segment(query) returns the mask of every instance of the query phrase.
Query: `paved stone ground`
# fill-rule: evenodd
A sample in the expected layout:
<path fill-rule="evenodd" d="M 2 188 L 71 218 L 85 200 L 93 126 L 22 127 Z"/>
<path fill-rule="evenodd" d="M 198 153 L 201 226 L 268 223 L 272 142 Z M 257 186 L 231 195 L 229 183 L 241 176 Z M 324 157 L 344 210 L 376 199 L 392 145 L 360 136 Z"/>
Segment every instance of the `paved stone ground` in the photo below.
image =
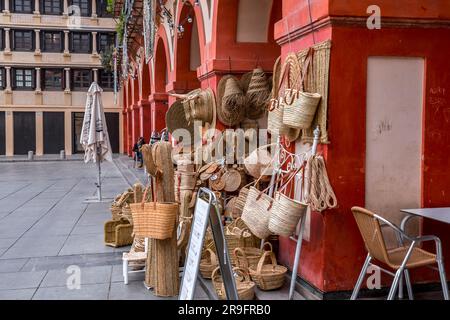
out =
<path fill-rule="evenodd" d="M 110 218 L 109 203 L 83 203 L 86 197 L 95 195 L 96 168 L 94 164 L 85 164 L 81 161 L 67 161 L 9 162 L 3 161 L 0 165 L 0 299 L 159 299 L 143 286 L 143 273 L 130 274 L 130 285 L 124 285 L 121 273 L 121 254 L 130 247 L 114 249 L 103 244 L 103 223 Z M 108 163 L 102 164 L 103 180 L 103 196 L 111 198 L 125 189 L 139 178 L 145 181 L 143 170 L 131 170 L 133 162 L 124 157 L 115 159 L 115 164 Z M 69 290 L 66 285 L 69 275 L 66 271 L 69 265 L 78 265 L 81 269 L 81 289 Z M 196 292 L 198 299 L 207 299 L 207 294 L 199 287 Z"/>

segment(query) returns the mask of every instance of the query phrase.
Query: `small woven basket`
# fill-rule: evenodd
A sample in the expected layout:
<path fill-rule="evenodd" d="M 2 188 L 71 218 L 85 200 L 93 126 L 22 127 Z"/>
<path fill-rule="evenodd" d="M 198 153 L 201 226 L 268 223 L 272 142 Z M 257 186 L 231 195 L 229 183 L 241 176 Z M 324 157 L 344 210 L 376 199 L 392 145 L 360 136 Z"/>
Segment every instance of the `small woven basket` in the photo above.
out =
<path fill-rule="evenodd" d="M 129 204 L 125 204 L 122 208 L 122 217 L 129 221 L 131 225 L 132 224 L 133 224 L 132 212 L 130 208 Z"/>
<path fill-rule="evenodd" d="M 203 278 L 207 279 L 211 279 L 212 277 L 212 272 L 218 267 L 218 263 L 216 255 L 213 250 L 212 250 L 208 248 L 208 249 L 205 250 L 206 254 L 206 258 L 202 259 L 201 258 L 200 267 L 199 265 L 200 272 Z"/>
<path fill-rule="evenodd" d="M 265 251 L 273 251 L 272 245 L 268 242 L 265 242 L 263 248 L 263 249 L 249 247 L 245 248 L 238 248 L 234 249 L 233 254 L 237 262 L 236 265 L 240 268 L 247 270 L 250 268 L 252 268 L 256 270 L 258 262 Z"/>
<path fill-rule="evenodd" d="M 273 200 L 271 197 L 252 186 L 249 190 L 247 198 L 243 211 L 242 215 L 242 219 L 248 227 L 252 233 L 261 239 L 267 238 L 271 233 L 268 227 L 271 211 L 270 213 L 273 202 Z"/>
<path fill-rule="evenodd" d="M 274 290 L 282 287 L 284 283 L 286 278 L 287 268 L 283 266 L 277 264 L 277 262 L 274 253 L 269 251 L 265 251 L 261 257 L 257 265 L 256 269 L 249 268 L 249 272 L 252 279 L 261 290 Z M 267 265 L 266 260 L 269 256 L 271 263 Z"/>
<path fill-rule="evenodd" d="M 239 300 L 253 300 L 255 295 L 255 283 L 251 279 L 247 271 L 243 270 L 239 268 L 233 268 L 235 275 L 236 287 L 238 294 Z M 221 267 L 217 267 L 212 274 L 212 279 L 213 285 L 220 300 L 227 300 L 226 293 L 221 275 L 219 273 Z"/>
<path fill-rule="evenodd" d="M 122 212 L 122 208 L 118 206 L 114 205 L 113 204 L 110 208 L 113 220 L 120 220 Z"/>
<path fill-rule="evenodd" d="M 133 233 L 133 227 L 126 219 L 121 219 L 117 221 L 111 220 L 113 221 L 107 221 L 104 225 L 104 241 L 105 245 L 113 247 L 119 247 L 126 246 L 132 244 L 133 240 L 132 231 Z"/>
<path fill-rule="evenodd" d="M 300 219 L 306 212 L 307 208 L 307 204 L 297 201 L 292 199 L 280 192 L 276 192 L 274 199 L 274 204 L 271 211 L 271 215 L 269 221 L 269 230 L 274 234 L 285 236 L 289 236 L 293 234 Z"/>
<path fill-rule="evenodd" d="M 179 204 L 170 202 L 168 203 L 151 202 L 147 203 L 130 204 L 130 209 L 131 208 L 134 226 L 134 232 L 136 236 L 162 240 L 173 237 L 172 236 L 179 210 Z"/>

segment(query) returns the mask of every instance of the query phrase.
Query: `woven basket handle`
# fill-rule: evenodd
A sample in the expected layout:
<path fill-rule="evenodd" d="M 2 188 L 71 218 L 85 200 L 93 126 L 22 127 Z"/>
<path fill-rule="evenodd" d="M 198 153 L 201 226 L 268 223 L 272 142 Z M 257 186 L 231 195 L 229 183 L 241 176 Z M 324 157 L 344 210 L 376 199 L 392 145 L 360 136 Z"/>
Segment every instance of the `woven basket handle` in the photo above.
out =
<path fill-rule="evenodd" d="M 271 251 L 265 251 L 261 257 L 258 263 L 256 273 L 257 275 L 261 275 L 262 273 L 262 268 L 265 262 L 266 257 L 269 256 L 271 260 L 272 264 L 272 265 L 276 266 L 277 264 L 276 258 L 273 252 Z"/>
<path fill-rule="evenodd" d="M 265 249 L 267 245 L 268 248 L 269 246 L 269 250 L 263 250 L 266 251 L 271 251 L 272 253 L 273 249 L 272 244 L 269 242 L 265 242 L 263 245 L 262 249 Z"/>
<path fill-rule="evenodd" d="M 234 249 L 233 253 L 236 259 L 236 260 L 241 261 L 242 258 L 244 268 L 248 269 L 249 267 L 249 265 L 247 257 L 245 253 L 240 247 Z"/>
<path fill-rule="evenodd" d="M 146 187 L 142 198 L 141 205 L 141 206 L 143 210 L 145 206 L 145 202 L 147 198 L 148 190 L 152 189 L 153 185 L 152 183 L 151 185 Z M 152 201 L 154 210 L 156 210 L 156 201 Z"/>
<path fill-rule="evenodd" d="M 218 264 L 217 259 L 217 257 L 213 250 L 212 250 L 208 248 L 207 247 L 206 251 L 209 255 L 211 263 L 211 265 L 216 265 Z"/>
<path fill-rule="evenodd" d="M 237 276 L 238 275 L 240 278 L 237 280 L 240 282 L 247 282 L 251 281 L 250 277 L 247 271 L 243 269 L 238 267 L 234 267 L 233 270 Z"/>
<path fill-rule="evenodd" d="M 218 273 L 220 271 L 220 267 L 218 267 L 214 269 L 211 276 L 212 281 L 214 285 L 215 288 L 215 285 L 221 277 Z"/>
<path fill-rule="evenodd" d="M 298 88 L 300 91 L 304 91 L 305 89 L 305 81 L 307 77 L 309 67 L 311 66 L 313 62 L 314 48 L 312 47 L 311 46 L 308 50 L 302 69 L 301 74 L 301 79 L 299 83 L 300 87 Z"/>
<path fill-rule="evenodd" d="M 280 192 L 284 191 L 284 189 L 288 186 L 290 181 L 303 169 L 305 168 L 306 161 L 300 167 L 295 170 L 292 171 L 290 175 L 288 175 L 288 179 L 279 187 L 278 191 Z"/>

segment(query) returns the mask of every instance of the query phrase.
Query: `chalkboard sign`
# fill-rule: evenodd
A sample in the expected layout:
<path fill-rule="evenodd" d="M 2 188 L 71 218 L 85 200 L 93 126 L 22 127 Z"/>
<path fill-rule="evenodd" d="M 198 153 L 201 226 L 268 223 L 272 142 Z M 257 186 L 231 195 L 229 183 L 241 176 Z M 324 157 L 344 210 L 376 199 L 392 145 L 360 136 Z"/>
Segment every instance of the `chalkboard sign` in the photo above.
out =
<path fill-rule="evenodd" d="M 186 259 L 180 293 L 179 300 L 192 300 L 194 297 L 204 239 L 208 223 L 208 217 L 211 224 L 216 250 L 218 255 L 219 263 L 226 293 L 228 299 L 237 300 L 238 296 L 234 279 L 231 263 L 225 241 L 223 229 L 220 218 L 215 206 L 216 200 L 215 194 L 210 190 L 206 188 L 201 188 L 198 193 L 195 209 L 194 216 L 188 247 L 188 253 Z"/>

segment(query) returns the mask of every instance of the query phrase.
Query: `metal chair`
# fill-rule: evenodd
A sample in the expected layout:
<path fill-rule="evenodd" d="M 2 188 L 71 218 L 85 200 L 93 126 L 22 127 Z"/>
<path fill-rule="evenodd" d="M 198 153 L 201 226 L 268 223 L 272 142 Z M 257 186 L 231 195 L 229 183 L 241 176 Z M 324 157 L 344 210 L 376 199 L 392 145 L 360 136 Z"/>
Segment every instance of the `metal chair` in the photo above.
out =
<path fill-rule="evenodd" d="M 394 277 L 393 283 L 388 296 L 388 300 L 394 299 L 400 282 L 404 274 L 407 287 L 408 295 L 412 301 L 413 295 L 411 283 L 408 270 L 419 267 L 437 264 L 445 300 L 449 300 L 449 296 L 442 254 L 441 241 L 435 236 L 410 237 L 402 230 L 387 220 L 361 207 L 352 207 L 352 211 L 364 241 L 368 254 L 351 297 L 351 301 L 356 299 L 369 266 L 373 265 L 377 267 L 382 271 Z M 383 227 L 391 227 L 395 232 L 399 241 L 399 247 L 394 249 L 387 250 L 382 232 Z M 426 241 L 434 241 L 436 246 L 436 254 L 431 253 L 415 246 Z M 395 271 L 395 274 L 372 263 L 372 259 L 383 263 Z M 412 242 L 410 245 L 403 245 L 404 238 Z"/>

